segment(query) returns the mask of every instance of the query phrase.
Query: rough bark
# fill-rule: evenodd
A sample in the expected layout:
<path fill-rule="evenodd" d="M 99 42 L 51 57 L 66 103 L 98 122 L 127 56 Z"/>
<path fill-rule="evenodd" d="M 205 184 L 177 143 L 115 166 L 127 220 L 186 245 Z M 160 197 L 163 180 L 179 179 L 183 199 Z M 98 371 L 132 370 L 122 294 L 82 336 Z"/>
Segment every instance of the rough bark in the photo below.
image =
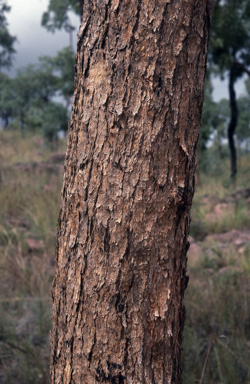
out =
<path fill-rule="evenodd" d="M 238 117 L 238 113 L 236 97 L 234 86 L 236 79 L 235 73 L 235 69 L 234 67 L 230 70 L 229 83 L 229 91 L 230 101 L 231 115 L 231 119 L 228 128 L 228 135 L 229 145 L 231 160 L 231 176 L 233 179 L 236 175 L 237 171 L 237 159 L 236 148 L 234 140 L 234 136 L 237 124 Z"/>
<path fill-rule="evenodd" d="M 183 296 L 187 284 L 186 269 L 186 254 L 188 247 L 189 214 L 194 190 L 194 173 L 203 99 L 203 92 L 211 9 L 211 0 L 123 0 L 85 0 L 82 24 L 79 31 L 74 96 L 67 149 L 61 207 L 58 225 L 57 263 L 53 289 L 53 330 L 51 336 L 51 383 L 158 383 L 181 383 L 180 353 L 185 315 Z"/>

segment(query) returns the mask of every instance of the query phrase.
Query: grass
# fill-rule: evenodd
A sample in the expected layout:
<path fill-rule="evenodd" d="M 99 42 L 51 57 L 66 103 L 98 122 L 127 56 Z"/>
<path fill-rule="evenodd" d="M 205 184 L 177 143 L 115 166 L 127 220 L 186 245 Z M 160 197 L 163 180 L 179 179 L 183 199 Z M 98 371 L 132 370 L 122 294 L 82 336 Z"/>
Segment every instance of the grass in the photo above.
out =
<path fill-rule="evenodd" d="M 51 148 L 46 147 L 40 138 L 22 137 L 16 132 L 0 132 L 0 198 L 1 202 L 0 221 L 0 382 L 4 384 L 49 384 L 49 333 L 51 326 L 51 287 L 54 271 L 54 253 L 56 237 L 56 227 L 59 210 L 63 168 L 50 163 Z M 228 175 L 229 167 L 228 160 L 224 160 L 218 167 L 213 166 L 214 173 L 200 173 L 192 210 L 191 234 L 196 242 L 202 245 L 202 252 L 198 264 L 189 269 L 190 280 L 185 298 L 187 314 L 183 346 L 183 384 L 219 384 L 250 383 L 250 313 L 250 247 L 247 243 L 240 249 L 233 246 L 223 247 L 217 242 L 206 242 L 206 236 L 235 229 L 242 231 L 250 228 L 249 202 L 245 199 L 237 199 L 232 196 L 235 190 L 250 187 L 249 155 L 241 158 L 241 167 L 236 184 L 232 184 L 227 176 L 220 183 L 221 175 Z M 228 204 L 219 216 L 213 215 L 219 204 Z M 55 150 L 65 150 L 67 142 L 61 141 Z M 40 164 L 51 164 L 50 168 Z"/>
<path fill-rule="evenodd" d="M 230 164 L 227 159 L 216 168 L 216 174 L 200 173 L 194 197 L 191 216 L 192 218 L 190 231 L 190 235 L 197 240 L 203 240 L 209 234 L 225 232 L 234 229 L 239 229 L 250 228 L 250 202 L 245 199 L 235 198 L 234 193 L 239 190 L 250 188 L 250 174 L 249 170 L 250 156 L 249 154 L 241 158 L 241 166 L 238 172 L 237 179 L 233 183 L 228 177 Z M 216 208 L 219 208 L 218 205 L 224 206 L 224 213 L 222 208 L 220 212 L 216 214 Z"/>
<path fill-rule="evenodd" d="M 40 138 L 27 137 L 23 138 L 16 132 L 0 132 L 0 146 L 1 170 L 0 197 L 1 202 L 0 223 L 0 383 L 32 383 L 44 384 L 49 382 L 49 331 L 51 327 L 51 287 L 54 271 L 54 258 L 56 227 L 60 201 L 60 191 L 62 182 L 63 164 L 59 166 L 53 164 L 47 168 L 39 165 L 48 162 L 51 149 L 46 147 Z M 63 140 L 56 149 L 60 151 L 66 149 L 66 144 Z M 28 244 L 31 239 L 37 247 L 32 247 Z"/>
<path fill-rule="evenodd" d="M 233 230 L 244 231 L 250 229 L 250 207 L 249 200 L 234 197 L 235 191 L 250 187 L 249 155 L 241 159 L 241 168 L 238 175 L 236 184 L 225 182 L 226 176 L 222 176 L 222 183 L 220 183 L 221 177 L 204 174 L 200 174 L 200 183 L 195 194 L 192 210 L 191 234 L 197 243 L 202 244 L 202 252 L 198 266 L 189 267 L 190 280 L 185 297 L 187 316 L 184 334 L 182 362 L 183 366 L 183 383 L 188 384 L 245 384 L 250 383 L 250 250 L 249 243 L 237 248 L 232 244 L 227 246 L 215 240 L 208 242 L 204 241 L 208 235 L 215 235 Z M 224 175 L 229 166 L 229 161 L 222 163 L 219 174 Z M 225 209 L 217 209 L 221 203 Z"/>
<path fill-rule="evenodd" d="M 222 265 L 221 254 L 210 263 L 204 254 L 202 268 L 190 271 L 191 276 L 185 300 L 187 309 L 187 318 L 184 332 L 183 353 L 183 383 L 223 383 L 228 384 L 249 383 L 250 375 L 250 315 L 249 311 L 250 303 L 250 250 L 246 248 L 244 256 L 238 258 L 237 267 L 231 267 L 236 264 L 229 258 L 224 259 Z"/>

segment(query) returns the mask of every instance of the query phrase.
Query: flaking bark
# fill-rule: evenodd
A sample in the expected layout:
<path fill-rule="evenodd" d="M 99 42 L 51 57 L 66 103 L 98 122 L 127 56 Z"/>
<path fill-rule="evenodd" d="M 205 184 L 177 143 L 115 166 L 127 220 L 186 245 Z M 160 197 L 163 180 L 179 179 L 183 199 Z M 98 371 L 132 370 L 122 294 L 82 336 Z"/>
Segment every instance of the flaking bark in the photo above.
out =
<path fill-rule="evenodd" d="M 78 37 L 74 97 L 69 132 L 61 206 L 58 225 L 57 262 L 53 291 L 53 330 L 51 336 L 51 383 L 123 383 L 127 384 L 148 383 L 181 383 L 180 353 L 185 315 L 183 296 L 187 284 L 186 269 L 186 254 L 188 247 L 189 216 L 193 194 L 197 144 L 201 122 L 204 81 L 211 10 L 211 0 L 111 0 L 84 0 L 83 18 Z"/>

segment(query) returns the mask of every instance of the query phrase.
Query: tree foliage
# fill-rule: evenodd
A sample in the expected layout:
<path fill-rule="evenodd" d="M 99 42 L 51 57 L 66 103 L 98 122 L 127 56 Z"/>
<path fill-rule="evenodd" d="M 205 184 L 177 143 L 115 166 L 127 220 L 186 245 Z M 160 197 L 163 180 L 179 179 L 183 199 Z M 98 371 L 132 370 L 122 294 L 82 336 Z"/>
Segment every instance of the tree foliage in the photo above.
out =
<path fill-rule="evenodd" d="M 49 140 L 54 140 L 59 130 L 67 130 L 68 113 L 68 109 L 73 91 L 74 65 L 74 56 L 70 48 L 66 47 L 54 58 L 46 56 L 40 57 L 38 65 L 29 65 L 17 71 L 16 76 L 12 79 L 5 75 L 0 75 L 0 116 L 7 127 L 10 120 L 21 127 L 23 131 L 29 129 L 41 129 L 45 137 Z M 54 101 L 60 96 L 64 101 L 64 105 Z"/>
<path fill-rule="evenodd" d="M 242 76 L 244 72 L 250 74 L 248 67 L 250 63 L 250 3 L 248 0 L 219 0 L 215 7 L 212 20 L 212 26 L 210 44 L 210 53 L 209 58 L 213 63 L 221 75 L 223 75 L 233 67 L 235 67 L 235 77 L 237 78 Z"/>
<path fill-rule="evenodd" d="M 50 0 L 49 6 L 47 11 L 43 13 L 42 20 L 42 24 L 48 31 L 55 32 L 56 29 L 65 29 L 68 33 L 76 28 L 71 24 L 69 16 L 69 12 L 72 11 L 75 13 L 80 15 L 80 5 L 79 0 Z"/>
<path fill-rule="evenodd" d="M 250 74 L 250 13 L 250 2 L 247 0 L 218 0 L 215 6 L 213 18 L 210 46 L 210 53 L 209 57 L 214 70 L 222 76 L 229 72 L 229 91 L 231 114 L 231 118 L 228 127 L 228 137 L 231 156 L 231 176 L 234 177 L 237 172 L 237 164 L 236 147 L 234 141 L 234 136 L 238 121 L 238 110 L 235 89 L 234 89 L 236 81 L 245 73 Z"/>
<path fill-rule="evenodd" d="M 52 57 L 46 56 L 39 58 L 44 67 L 50 68 L 56 76 L 56 88 L 61 96 L 63 97 L 66 102 L 66 107 L 69 107 L 74 88 L 74 71 L 75 57 L 70 47 L 66 47 L 57 53 L 57 57 Z"/>
<path fill-rule="evenodd" d="M 237 139 L 239 143 L 244 143 L 245 141 L 250 139 L 250 80 L 246 81 L 247 94 L 245 96 L 241 96 L 238 100 L 239 118 L 237 130 Z"/>
<path fill-rule="evenodd" d="M 61 104 L 60 103 L 50 102 L 51 103 L 47 103 L 43 111 L 42 126 L 41 125 L 43 135 L 49 142 L 56 141 L 58 136 L 58 131 L 62 131 L 66 132 L 68 128 L 68 121 L 69 115 L 68 117 L 67 109 Z"/>
<path fill-rule="evenodd" d="M 13 58 L 13 54 L 15 53 L 14 44 L 17 38 L 13 36 L 9 33 L 8 29 L 8 25 L 6 17 L 6 13 L 10 11 L 11 8 L 5 3 L 7 2 L 0 1 L 0 70 L 2 69 L 1 68 L 5 67 L 9 68 L 11 66 Z"/>
<path fill-rule="evenodd" d="M 205 83 L 204 94 L 204 99 L 202 117 L 202 124 L 200 134 L 199 145 L 199 149 L 200 155 L 207 147 L 208 142 L 212 134 L 217 127 L 217 103 L 213 101 L 212 96 L 212 86 L 211 82 L 207 76 Z"/>
<path fill-rule="evenodd" d="M 13 110 L 13 105 L 11 97 L 11 91 L 10 93 L 11 88 L 10 85 L 11 81 L 8 75 L 1 73 L 0 74 L 0 117 L 3 121 L 5 127 L 9 125 L 9 120 L 12 116 Z"/>

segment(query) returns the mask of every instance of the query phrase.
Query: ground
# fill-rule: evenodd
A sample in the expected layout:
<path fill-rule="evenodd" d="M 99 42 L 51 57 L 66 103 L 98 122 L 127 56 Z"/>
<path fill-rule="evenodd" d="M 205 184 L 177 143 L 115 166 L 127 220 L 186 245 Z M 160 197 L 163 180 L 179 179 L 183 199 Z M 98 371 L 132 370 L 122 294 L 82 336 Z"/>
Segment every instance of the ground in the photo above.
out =
<path fill-rule="evenodd" d="M 42 138 L 28 135 L 22 138 L 18 132 L 0 131 L 0 199 L 1 203 L 0 220 L 0 382 L 14 384 L 25 383 L 49 384 L 49 333 L 51 326 L 51 285 L 53 277 L 57 219 L 59 210 L 66 140 L 49 147 Z M 250 255 L 250 178 L 249 155 L 242 158 L 239 176 L 235 184 L 231 184 L 227 176 L 228 162 L 221 164 L 218 176 L 200 173 L 194 198 L 188 257 L 188 268 L 189 282 L 185 298 L 187 314 L 183 345 L 183 384 L 196 383 L 250 383 Z"/>

